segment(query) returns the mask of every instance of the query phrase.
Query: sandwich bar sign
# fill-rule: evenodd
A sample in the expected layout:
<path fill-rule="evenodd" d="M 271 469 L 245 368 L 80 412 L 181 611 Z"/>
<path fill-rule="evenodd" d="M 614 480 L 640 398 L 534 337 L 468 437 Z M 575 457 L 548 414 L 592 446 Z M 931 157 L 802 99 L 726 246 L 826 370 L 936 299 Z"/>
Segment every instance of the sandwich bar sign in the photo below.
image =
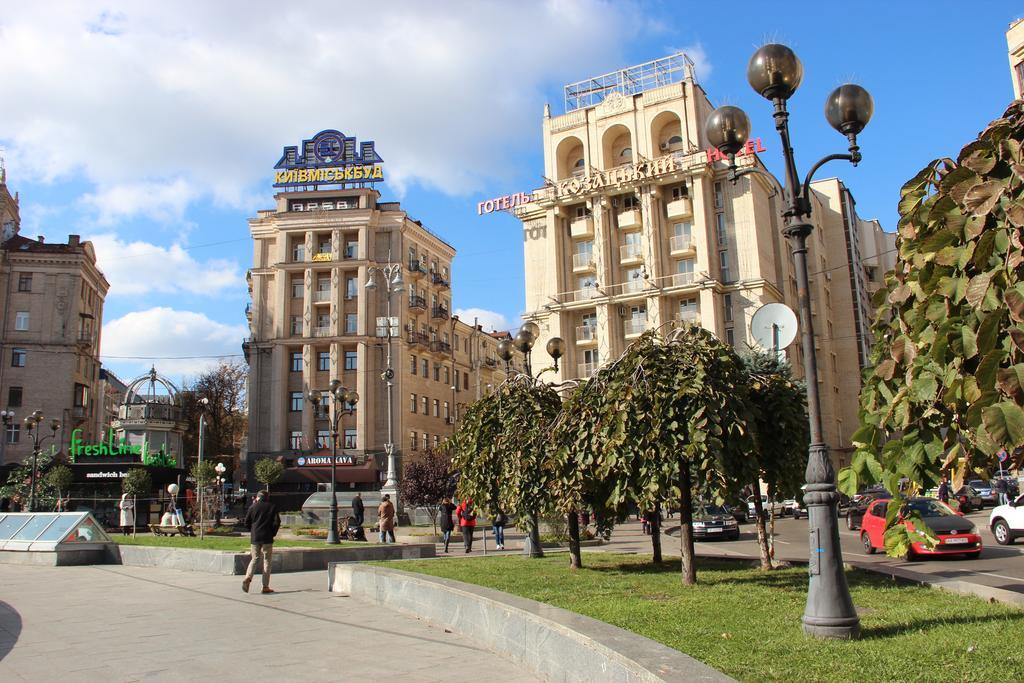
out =
<path fill-rule="evenodd" d="M 357 143 L 356 138 L 346 136 L 337 130 L 329 129 L 318 133 L 311 138 L 303 141 L 301 146 L 284 146 L 282 156 L 275 166 L 273 187 L 311 187 L 316 190 L 319 185 L 350 187 L 359 187 L 384 180 L 381 156 L 376 153 L 373 140 Z"/>

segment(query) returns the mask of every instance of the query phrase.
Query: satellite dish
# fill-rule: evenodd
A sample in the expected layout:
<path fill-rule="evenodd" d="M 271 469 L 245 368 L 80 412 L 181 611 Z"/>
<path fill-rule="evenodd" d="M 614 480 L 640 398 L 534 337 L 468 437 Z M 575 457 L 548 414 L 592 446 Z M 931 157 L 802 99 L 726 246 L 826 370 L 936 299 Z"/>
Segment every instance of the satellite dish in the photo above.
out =
<path fill-rule="evenodd" d="M 753 339 L 763 348 L 774 351 L 778 355 L 795 340 L 798 328 L 798 322 L 795 313 L 787 305 L 780 303 L 770 303 L 762 306 L 755 312 L 751 320 L 750 329 Z"/>

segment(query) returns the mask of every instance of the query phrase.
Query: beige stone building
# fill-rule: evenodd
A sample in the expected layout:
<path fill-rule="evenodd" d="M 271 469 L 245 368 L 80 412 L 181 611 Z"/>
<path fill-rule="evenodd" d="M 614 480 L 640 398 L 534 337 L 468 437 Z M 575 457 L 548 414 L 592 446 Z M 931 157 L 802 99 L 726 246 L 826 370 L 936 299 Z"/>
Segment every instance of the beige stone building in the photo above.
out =
<path fill-rule="evenodd" d="M 1018 19 L 1011 23 L 1006 35 L 1012 84 L 1015 99 L 1024 99 L 1024 19 Z"/>
<path fill-rule="evenodd" d="M 685 323 L 699 324 L 740 349 L 755 343 L 750 333 L 750 318 L 762 304 L 780 301 L 796 308 L 796 286 L 788 246 L 781 234 L 779 198 L 774 187 L 759 174 L 743 176 L 735 185 L 727 180 L 727 164 L 708 148 L 702 129 L 714 106 L 694 77 L 690 60 L 680 54 L 566 86 L 566 114 L 552 116 L 547 106 L 543 117 L 544 173 L 548 183 L 516 210 L 524 225 L 526 284 L 525 317 L 541 326 L 540 344 L 557 335 L 566 340 L 568 349 L 559 379 L 590 376 L 647 329 Z M 814 182 L 816 231 L 810 240 L 810 267 L 826 436 L 840 464 L 855 426 L 860 371 L 870 346 L 870 297 L 894 262 L 894 235 L 857 216 L 852 196 L 839 180 Z M 769 128 L 737 160 L 740 165 L 760 164 L 756 152 L 777 153 Z M 803 373 L 798 343 L 786 350 L 798 375 Z"/>
<path fill-rule="evenodd" d="M 102 411 L 102 400 L 99 393 L 99 353 L 103 306 L 109 284 L 96 265 L 96 256 L 91 242 L 81 241 L 78 235 L 70 235 L 66 243 L 47 242 L 42 236 L 32 239 L 21 236 L 18 198 L 9 192 L 4 171 L 0 168 L 0 289 L 0 398 L 3 408 L 14 412 L 17 420 L 4 430 L 2 464 L 21 461 L 31 453 L 32 445 L 24 430 L 23 418 L 39 409 L 45 414 L 44 434 L 49 434 L 48 421 L 57 418 L 63 427 L 57 434 L 56 448 L 61 451 L 70 439 L 72 430 L 80 428 L 85 441 L 93 440 L 97 427 L 97 417 Z"/>
<path fill-rule="evenodd" d="M 449 436 L 465 407 L 505 379 L 505 367 L 496 354 L 497 339 L 471 321 L 453 317 L 451 269 L 455 248 L 407 214 L 397 202 L 380 202 L 376 189 L 358 188 L 285 191 L 276 195 L 276 208 L 259 212 L 249 223 L 254 243 L 253 266 L 249 273 L 251 338 L 244 345 L 250 369 L 248 463 L 263 457 L 281 458 L 289 467 L 282 490 L 300 492 L 329 479 L 329 467 L 309 455 L 330 453 L 328 416 L 316 413 L 306 397 L 308 390 L 325 391 L 333 378 L 360 395 L 353 414 L 342 416 L 339 432 L 343 452 L 352 459 L 337 469 L 342 488 L 374 489 L 385 480 L 388 404 L 384 374 L 388 352 L 386 287 L 381 273 L 376 273 L 376 290 L 365 287 L 373 269 L 400 264 L 403 290 L 391 296 L 391 316 L 397 319 L 390 345 L 394 375 L 392 410 L 395 448 L 401 464 Z"/>

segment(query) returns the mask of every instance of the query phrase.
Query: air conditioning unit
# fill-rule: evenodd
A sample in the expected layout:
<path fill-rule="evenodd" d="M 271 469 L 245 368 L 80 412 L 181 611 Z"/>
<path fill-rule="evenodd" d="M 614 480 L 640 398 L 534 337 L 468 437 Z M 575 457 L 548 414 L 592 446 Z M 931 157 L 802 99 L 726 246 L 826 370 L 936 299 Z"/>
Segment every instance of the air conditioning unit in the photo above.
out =
<path fill-rule="evenodd" d="M 832 279 L 832 275 L 830 272 L 826 272 L 825 274 L 825 278 L 827 281 L 831 281 Z"/>
<path fill-rule="evenodd" d="M 628 312 L 625 306 L 619 306 L 618 308 L 618 312 L 619 316 L 624 318 L 627 316 Z"/>
<path fill-rule="evenodd" d="M 665 151 L 669 150 L 670 146 L 671 145 L 667 142 L 662 142 L 659 146 L 660 151 Z"/>

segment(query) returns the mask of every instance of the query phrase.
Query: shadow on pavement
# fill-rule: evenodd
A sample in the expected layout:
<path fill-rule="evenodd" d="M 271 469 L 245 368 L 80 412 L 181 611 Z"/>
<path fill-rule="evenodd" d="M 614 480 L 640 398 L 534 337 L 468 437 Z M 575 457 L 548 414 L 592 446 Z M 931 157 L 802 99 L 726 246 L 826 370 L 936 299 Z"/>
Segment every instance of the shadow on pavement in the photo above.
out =
<path fill-rule="evenodd" d="M 19 638 L 22 627 L 22 620 L 18 611 L 6 602 L 0 601 L 0 660 L 7 656 L 13 648 Z"/>
<path fill-rule="evenodd" d="M 861 639 L 866 640 L 889 638 L 902 635 L 909 632 L 917 632 L 932 626 L 941 626 L 959 624 L 975 624 L 993 621 L 1018 623 L 1018 627 L 1007 624 L 1010 628 L 1009 632 L 1016 632 L 1015 629 L 1024 625 L 1024 613 L 1012 613 L 1002 615 L 986 617 L 969 616 L 959 617 L 938 616 L 933 618 L 919 619 L 914 619 L 904 624 L 896 624 L 874 627 L 867 627 L 862 630 Z"/>

